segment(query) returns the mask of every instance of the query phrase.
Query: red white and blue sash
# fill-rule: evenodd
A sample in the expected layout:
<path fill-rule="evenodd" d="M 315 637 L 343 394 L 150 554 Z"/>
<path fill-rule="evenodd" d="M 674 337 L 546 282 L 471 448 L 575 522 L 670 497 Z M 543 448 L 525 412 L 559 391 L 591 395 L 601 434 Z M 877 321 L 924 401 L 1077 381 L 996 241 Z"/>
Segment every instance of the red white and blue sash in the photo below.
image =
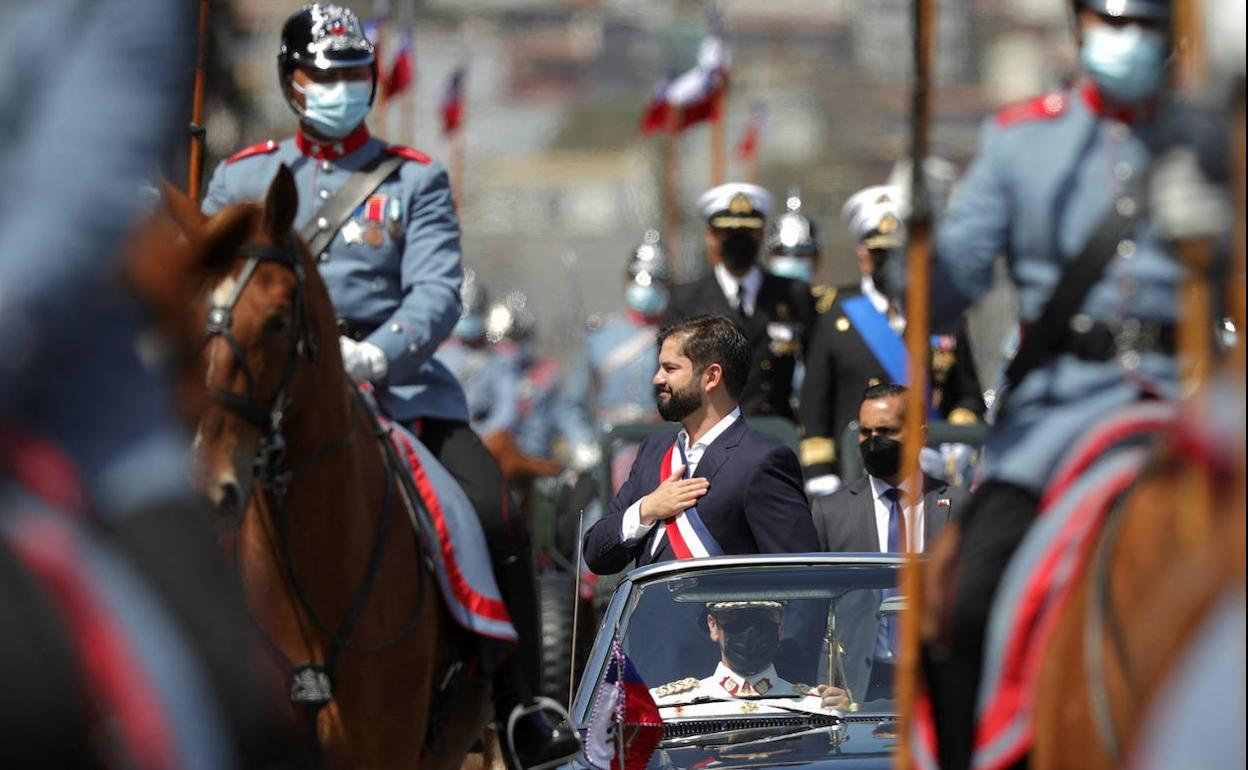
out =
<path fill-rule="evenodd" d="M 697 511 L 696 506 L 692 506 L 681 513 L 666 520 L 665 531 L 677 560 L 722 555 L 724 552 L 709 531 Z M 665 453 L 659 469 L 659 482 L 661 483 L 671 476 L 677 466 L 685 466 L 684 479 L 691 476 L 689 465 L 679 438 Z"/>

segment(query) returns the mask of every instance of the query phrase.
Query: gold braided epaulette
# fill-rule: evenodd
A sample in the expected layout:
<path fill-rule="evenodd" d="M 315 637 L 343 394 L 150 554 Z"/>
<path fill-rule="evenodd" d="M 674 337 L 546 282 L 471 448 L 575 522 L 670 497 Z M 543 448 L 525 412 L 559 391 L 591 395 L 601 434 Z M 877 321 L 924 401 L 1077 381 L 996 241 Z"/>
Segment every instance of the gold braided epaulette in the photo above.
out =
<path fill-rule="evenodd" d="M 683 679 L 653 688 L 650 692 L 653 697 L 660 698 L 691 691 L 699 686 L 700 680 L 693 677 L 688 677 Z"/>

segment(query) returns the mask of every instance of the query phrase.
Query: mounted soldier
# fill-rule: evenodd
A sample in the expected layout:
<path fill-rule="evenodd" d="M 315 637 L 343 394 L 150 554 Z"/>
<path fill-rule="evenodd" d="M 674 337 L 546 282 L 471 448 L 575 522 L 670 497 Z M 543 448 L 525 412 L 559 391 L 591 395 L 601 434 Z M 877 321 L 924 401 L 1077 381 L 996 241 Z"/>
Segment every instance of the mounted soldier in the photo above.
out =
<path fill-rule="evenodd" d="M 940 765 L 947 770 L 964 770 L 971 760 L 985 628 L 991 601 L 1005 567 L 1036 516 L 1040 498 L 1064 453 L 1092 426 L 1114 411 L 1144 399 L 1177 397 L 1175 346 L 1176 291 L 1186 272 L 1146 209 L 1146 181 L 1155 159 L 1179 139 L 1186 110 L 1166 99 L 1173 40 L 1169 0 L 1074 0 L 1075 33 L 1084 72 L 1068 90 L 1051 92 L 1003 109 L 984 123 L 979 150 L 935 235 L 930 296 L 934 331 L 955 329 L 967 307 L 991 288 L 995 260 L 1004 253 L 1019 299 L 1022 344 L 1007 373 L 1008 388 L 980 464 L 980 484 L 961 523 L 961 540 L 952 563 L 934 564 L 939 575 L 952 575 L 951 593 L 927 608 L 928 623 L 947 618 L 925 652 L 927 686 L 939 742 Z M 892 257 L 884 267 L 893 291 L 901 291 L 905 264 Z"/>
<path fill-rule="evenodd" d="M 261 199 L 281 164 L 290 167 L 298 189 L 299 207 L 294 223 L 307 239 L 339 315 L 343 361 L 352 381 L 373 384 L 386 413 L 411 427 L 464 489 L 482 522 L 496 574 L 520 638 L 519 649 L 494 677 L 496 713 L 501 726 L 515 720 L 515 745 L 506 747 L 515 764 L 530 768 L 563 759 L 576 751 L 576 742 L 534 702 L 540 640 L 531 549 L 527 530 L 516 516 L 499 467 L 471 427 L 464 392 L 451 372 L 432 355 L 461 317 L 460 288 L 463 276 L 458 223 L 447 174 L 441 165 L 415 149 L 387 143 L 371 135 L 364 121 L 376 96 L 378 80 L 375 50 L 352 11 L 330 3 L 307 5 L 284 22 L 277 59 L 280 88 L 299 122 L 297 134 L 282 141 L 270 140 L 245 149 L 217 166 L 203 206 L 210 215 L 229 204 Z"/>

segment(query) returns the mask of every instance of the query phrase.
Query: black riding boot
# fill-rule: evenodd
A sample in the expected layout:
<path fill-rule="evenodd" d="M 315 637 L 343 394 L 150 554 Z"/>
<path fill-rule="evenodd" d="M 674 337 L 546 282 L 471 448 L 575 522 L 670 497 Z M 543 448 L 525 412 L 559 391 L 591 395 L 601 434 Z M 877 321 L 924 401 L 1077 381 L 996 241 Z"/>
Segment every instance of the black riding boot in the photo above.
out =
<path fill-rule="evenodd" d="M 500 469 L 477 435 L 463 422 L 425 420 L 419 434 L 425 444 L 456 479 L 469 497 L 482 523 L 496 580 L 519 637 L 515 654 L 499 667 L 493 678 L 498 729 L 512 770 L 533 770 L 562 763 L 579 753 L 579 744 L 571 730 L 562 723 L 566 716 L 559 705 L 546 699 L 537 699 L 542 637 L 532 549 L 527 526 L 509 495 Z"/>

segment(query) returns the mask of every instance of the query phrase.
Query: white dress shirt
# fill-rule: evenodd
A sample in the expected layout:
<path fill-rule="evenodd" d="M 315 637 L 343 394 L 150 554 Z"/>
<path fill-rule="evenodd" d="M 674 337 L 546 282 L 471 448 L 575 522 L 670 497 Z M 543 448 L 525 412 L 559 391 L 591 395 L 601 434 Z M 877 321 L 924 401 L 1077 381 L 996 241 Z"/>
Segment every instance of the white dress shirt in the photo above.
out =
<path fill-rule="evenodd" d="M 725 432 L 741 415 L 739 406 L 713 426 L 693 446 L 689 446 L 689 433 L 683 428 L 678 432 L 677 440 L 685 450 L 685 455 L 688 465 L 687 476 L 692 477 L 702 456 L 713 441 Z M 642 524 L 640 520 L 641 499 L 638 499 L 624 512 L 621 529 L 621 539 L 625 544 L 632 545 L 646 537 L 654 527 L 657 522 Z M 660 528 L 651 545 L 651 554 L 656 554 L 665 535 L 665 528 Z M 674 463 L 679 463 L 679 456 L 672 459 Z"/>
<path fill-rule="evenodd" d="M 872 276 L 867 275 L 862 277 L 860 286 L 862 293 L 871 303 L 875 309 L 886 317 L 892 330 L 899 335 L 903 335 L 906 324 L 904 317 L 897 308 L 890 308 L 890 301 L 875 285 Z"/>
<path fill-rule="evenodd" d="M 909 479 L 901 485 L 902 493 L 898 501 L 908 525 L 907 540 L 908 549 L 912 551 L 923 552 L 925 528 L 924 501 L 922 495 L 917 498 L 913 511 L 908 508 L 909 490 L 913 483 Z M 886 481 L 868 474 L 869 482 L 873 497 L 875 516 L 880 552 L 887 552 L 889 523 L 891 508 L 891 501 L 884 494 L 894 487 Z M 910 522 L 912 516 L 914 521 Z"/>
<path fill-rule="evenodd" d="M 721 262 L 715 266 L 713 271 L 716 279 L 730 305 L 736 310 L 739 303 L 743 306 L 744 313 L 748 316 L 752 316 L 755 310 L 757 297 L 763 280 L 763 273 L 756 265 L 744 276 L 739 279 L 731 274 Z"/>

